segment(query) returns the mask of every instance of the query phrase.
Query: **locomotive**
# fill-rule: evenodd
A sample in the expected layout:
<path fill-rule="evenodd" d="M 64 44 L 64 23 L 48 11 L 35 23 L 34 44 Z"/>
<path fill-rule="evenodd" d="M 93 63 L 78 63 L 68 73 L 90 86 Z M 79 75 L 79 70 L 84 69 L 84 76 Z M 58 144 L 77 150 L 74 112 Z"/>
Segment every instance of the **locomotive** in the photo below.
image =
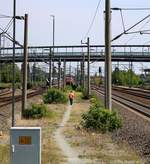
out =
<path fill-rule="evenodd" d="M 75 84 L 75 81 L 73 76 L 66 76 L 65 81 L 66 81 L 66 85 L 71 85 Z"/>

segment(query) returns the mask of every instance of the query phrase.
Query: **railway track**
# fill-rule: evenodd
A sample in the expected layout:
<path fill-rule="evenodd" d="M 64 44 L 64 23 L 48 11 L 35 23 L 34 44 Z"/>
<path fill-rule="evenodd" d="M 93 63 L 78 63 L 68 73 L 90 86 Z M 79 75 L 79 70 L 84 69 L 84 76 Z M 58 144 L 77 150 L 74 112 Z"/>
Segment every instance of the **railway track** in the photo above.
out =
<path fill-rule="evenodd" d="M 4 131 L 8 129 L 10 126 L 10 118 L 12 113 L 11 109 L 12 99 L 12 95 L 13 94 L 9 93 L 10 94 L 6 93 L 2 95 L 6 95 L 4 96 L 0 96 L 0 100 L 2 99 L 4 100 L 0 102 L 0 129 Z M 38 95 L 42 94 L 45 90 L 47 88 L 39 88 L 39 89 L 32 91 L 30 91 L 27 95 L 28 98 L 31 98 L 37 95 Z M 22 100 L 22 94 L 21 96 L 20 92 L 17 91 L 15 98 L 15 102 L 18 102 Z M 17 107 L 16 105 L 16 109 L 17 111 Z M 4 99 L 5 98 L 7 99 Z"/>
<path fill-rule="evenodd" d="M 5 90 L 0 90 L 0 98 L 3 96 L 7 95 L 13 92 L 9 89 L 3 89 Z"/>
<path fill-rule="evenodd" d="M 149 104 L 145 104 L 143 101 L 143 99 L 149 99 L 149 95 L 146 91 L 146 93 L 144 96 L 144 92 L 140 94 L 138 89 L 137 93 L 136 93 L 136 89 L 135 91 L 131 91 L 131 93 L 129 89 L 124 92 L 123 89 L 119 90 L 121 89 L 116 89 L 112 91 L 112 99 L 134 110 L 135 110 L 140 113 L 150 118 L 150 106 Z M 92 86 L 92 89 L 101 94 L 104 96 L 104 91 L 102 90 L 98 87 L 96 87 Z M 136 99 L 136 94 L 137 96 L 138 97 L 141 97 L 141 101 L 139 101 L 139 99 L 140 98 Z M 134 99 L 133 97 L 131 100 L 131 95 L 134 95 Z M 122 93 L 126 93 L 126 95 L 124 94 Z M 130 96 L 128 96 L 129 94 Z"/>
<path fill-rule="evenodd" d="M 114 90 L 125 93 L 132 95 L 136 95 L 135 96 L 144 98 L 149 100 L 150 98 L 150 91 L 146 90 L 136 89 L 131 88 L 119 87 L 113 86 L 113 90 Z"/>
<path fill-rule="evenodd" d="M 0 108 L 10 104 L 12 103 L 12 96 L 10 96 L 4 97 L 0 96 Z M 43 93 L 43 89 L 38 89 L 40 90 L 36 90 L 27 94 L 27 98 L 29 98 L 35 96 L 39 94 L 42 94 Z M 21 101 L 22 97 L 22 95 L 16 95 L 15 98 L 15 102 Z M 9 93 L 4 93 L 5 95 Z"/>

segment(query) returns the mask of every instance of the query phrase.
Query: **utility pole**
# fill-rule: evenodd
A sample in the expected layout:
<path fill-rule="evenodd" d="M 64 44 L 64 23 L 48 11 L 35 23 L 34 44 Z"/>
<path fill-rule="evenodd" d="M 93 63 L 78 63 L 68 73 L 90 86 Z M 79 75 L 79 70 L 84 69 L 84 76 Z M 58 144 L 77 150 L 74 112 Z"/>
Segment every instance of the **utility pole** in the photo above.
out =
<path fill-rule="evenodd" d="M 77 61 L 77 86 L 81 85 L 80 84 L 79 79 L 80 79 L 79 76 L 79 63 Z"/>
<path fill-rule="evenodd" d="M 132 78 L 133 66 L 133 62 L 131 60 L 129 63 L 129 88 L 133 87 L 132 86 Z"/>
<path fill-rule="evenodd" d="M 13 71 L 12 88 L 12 127 L 16 126 L 15 125 L 15 113 L 14 115 L 15 109 L 14 111 L 15 105 L 15 47 L 16 33 L 16 0 L 14 0 L 13 3 L 13 69 L 12 67 Z"/>
<path fill-rule="evenodd" d="M 53 21 L 53 57 L 54 57 L 54 52 L 55 38 L 55 16 L 53 15 L 49 15 L 52 17 Z M 54 82 L 54 58 L 53 58 L 52 65 L 52 71 L 53 69 L 52 73 L 53 81 L 52 82 Z M 53 84 L 54 83 L 52 83 L 52 84 Z"/>
<path fill-rule="evenodd" d="M 28 53 L 28 14 L 25 14 L 24 21 L 24 54 L 23 69 L 23 84 L 22 89 L 23 87 L 22 92 L 22 116 L 23 118 L 23 113 L 27 106 L 27 69 Z"/>
<path fill-rule="evenodd" d="M 63 89 L 65 89 L 66 85 L 66 61 L 64 59 L 64 64 L 63 68 L 64 66 L 63 75 Z"/>
<path fill-rule="evenodd" d="M 88 59 L 87 68 L 87 72 L 88 76 L 87 74 L 88 78 L 88 82 L 87 80 L 88 87 L 87 85 L 87 96 L 89 97 L 91 95 L 90 82 L 90 40 L 88 36 L 87 41 L 87 51 Z"/>
<path fill-rule="evenodd" d="M 59 60 L 58 65 L 58 89 L 61 89 L 61 60 Z"/>
<path fill-rule="evenodd" d="M 133 87 L 132 86 L 132 75 L 133 67 L 132 58 L 131 60 L 129 63 L 129 77 L 130 75 L 129 80 L 129 88 Z M 131 46 L 130 49 L 130 53 L 132 54 L 131 51 L 132 53 L 131 48 Z M 132 55 L 130 56 L 132 57 Z"/>
<path fill-rule="evenodd" d="M 71 80 L 71 71 L 72 71 L 71 68 L 71 63 L 70 61 L 69 70 L 69 76 Z M 70 87 L 71 85 L 71 81 L 70 82 Z"/>
<path fill-rule="evenodd" d="M 83 82 L 83 69 L 82 71 L 83 67 L 83 64 L 81 60 L 80 62 L 80 71 L 81 69 L 80 76 L 80 84 L 81 88 L 83 85 L 82 80 Z"/>
<path fill-rule="evenodd" d="M 85 55 L 83 51 L 83 55 L 82 68 L 82 86 L 84 90 L 85 88 Z"/>
<path fill-rule="evenodd" d="M 111 81 L 111 71 L 112 67 L 111 60 L 111 32 L 110 28 L 111 18 L 110 4 L 110 0 L 105 0 L 105 108 L 110 109 L 108 110 L 112 110 L 111 93 L 112 86 Z"/>
<path fill-rule="evenodd" d="M 49 87 L 52 88 L 52 74 L 51 67 L 52 63 L 51 65 L 52 61 L 52 52 L 50 47 L 49 61 Z"/>
<path fill-rule="evenodd" d="M 0 84 L 2 81 L 2 76 L 1 78 L 2 72 L 1 73 L 2 68 L 2 64 L 0 62 Z M 0 59 L 1 57 L 1 49 L 2 45 L 1 44 L 1 40 L 2 34 L 0 32 Z"/>

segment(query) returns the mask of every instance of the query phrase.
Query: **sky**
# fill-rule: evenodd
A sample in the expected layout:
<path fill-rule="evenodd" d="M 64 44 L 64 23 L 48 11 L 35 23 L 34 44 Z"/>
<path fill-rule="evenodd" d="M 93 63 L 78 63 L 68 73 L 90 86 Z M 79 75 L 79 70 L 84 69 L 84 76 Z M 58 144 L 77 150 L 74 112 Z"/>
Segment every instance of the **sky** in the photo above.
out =
<path fill-rule="evenodd" d="M 103 14 L 105 6 L 105 0 L 101 0 L 95 20 L 89 34 L 85 38 L 85 35 L 87 32 L 94 15 L 97 5 L 99 0 L 74 0 L 76 1 L 68 0 L 35 0 L 16 0 L 16 5 L 17 15 L 21 16 L 27 13 L 29 16 L 29 45 L 52 45 L 52 17 L 49 15 L 55 15 L 55 45 L 73 45 L 80 44 L 81 39 L 85 39 L 89 35 L 91 44 L 104 44 L 104 14 Z M 150 0 L 111 0 L 111 7 L 130 8 L 139 8 L 150 7 Z M 123 11 L 126 29 L 132 25 L 141 19 L 148 14 L 149 14 L 150 10 L 145 11 Z M 122 26 L 121 19 L 119 11 L 112 11 L 112 38 L 122 32 Z M 0 0 L 0 14 L 8 15 L 12 16 L 13 12 L 13 0 Z M 18 39 L 21 43 L 23 39 L 23 22 L 17 20 L 17 41 Z M 147 41 L 149 36 L 140 36 L 138 33 L 137 36 L 128 43 L 131 44 L 135 43 L 135 39 L 138 44 L 142 44 Z M 134 35 L 127 35 L 129 36 L 124 36 L 113 43 L 115 44 L 124 44 Z M 5 26 L 8 20 L 1 19 L 0 23 L 0 27 Z M 135 30 L 139 29 L 143 24 L 134 29 Z M 147 29 L 148 25 L 142 29 Z"/>
<path fill-rule="evenodd" d="M 26 12 L 29 16 L 29 45 L 32 46 L 44 45 L 47 46 L 52 45 L 52 17 L 49 15 L 55 15 L 55 45 L 80 45 L 81 40 L 85 40 L 89 35 L 91 44 L 104 44 L 104 16 L 105 0 L 101 0 L 94 22 L 90 32 L 86 35 L 96 10 L 99 0 L 37 0 L 16 0 L 16 15 L 23 16 Z M 150 0 L 111 0 L 111 7 L 128 8 L 146 8 L 150 7 Z M 146 44 L 150 43 L 149 35 L 131 34 L 129 35 L 125 35 L 113 42 L 113 44 Z M 150 9 L 145 11 L 123 11 L 123 17 L 126 29 L 130 27 L 137 22 L 150 13 Z M 111 30 L 112 34 L 112 38 L 123 32 L 121 17 L 119 11 L 112 11 L 112 28 Z M 0 0 L 0 14 L 12 16 L 13 14 L 13 0 Z M 23 43 L 23 22 L 18 20 L 17 19 L 16 30 L 16 37 L 18 42 Z M 148 18 L 147 20 L 132 30 L 132 31 L 149 29 L 150 25 Z M 4 28 L 10 19 L 2 18 L 0 20 L 0 27 Z M 12 34 L 12 26 L 9 33 Z"/>

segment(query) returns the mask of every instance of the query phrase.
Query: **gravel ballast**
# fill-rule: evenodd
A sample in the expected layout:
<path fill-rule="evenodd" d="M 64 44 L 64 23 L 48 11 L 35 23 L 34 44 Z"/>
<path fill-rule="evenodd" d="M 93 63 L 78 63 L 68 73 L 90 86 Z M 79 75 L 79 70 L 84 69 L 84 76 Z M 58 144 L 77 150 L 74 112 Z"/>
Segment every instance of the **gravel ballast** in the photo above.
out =
<path fill-rule="evenodd" d="M 134 149 L 135 149 L 138 154 L 144 159 L 145 163 L 150 163 L 150 121 L 147 120 L 131 111 L 127 109 L 116 104 L 113 105 L 113 106 L 123 118 L 123 125 L 122 129 L 118 130 L 118 131 L 113 133 L 113 139 L 118 142 L 124 142 L 122 141 L 128 142 L 129 145 Z"/>

